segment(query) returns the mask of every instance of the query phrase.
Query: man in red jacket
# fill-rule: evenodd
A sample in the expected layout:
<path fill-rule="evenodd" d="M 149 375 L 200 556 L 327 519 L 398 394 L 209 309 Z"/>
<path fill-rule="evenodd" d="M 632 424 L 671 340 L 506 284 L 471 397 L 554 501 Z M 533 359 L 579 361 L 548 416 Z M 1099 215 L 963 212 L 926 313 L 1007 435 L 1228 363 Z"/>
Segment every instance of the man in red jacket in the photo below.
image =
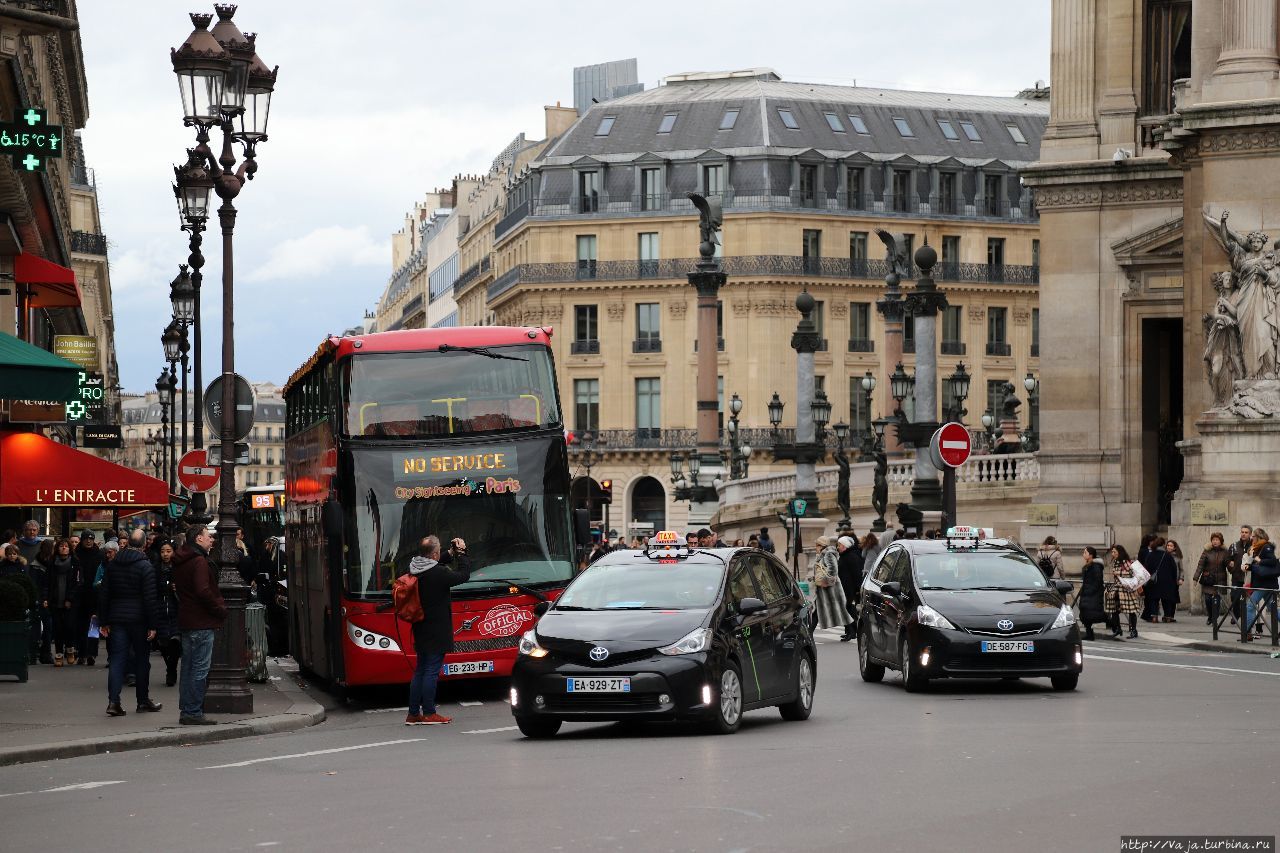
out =
<path fill-rule="evenodd" d="M 178 601 L 178 626 L 181 637 L 181 668 L 179 688 L 180 724 L 207 725 L 215 723 L 204 715 L 203 706 L 211 663 L 215 630 L 221 628 L 227 615 L 227 609 L 218 587 L 217 571 L 209 558 L 209 549 L 213 543 L 213 535 L 206 526 L 193 526 L 187 530 L 184 544 L 174 559 L 173 582 Z"/>

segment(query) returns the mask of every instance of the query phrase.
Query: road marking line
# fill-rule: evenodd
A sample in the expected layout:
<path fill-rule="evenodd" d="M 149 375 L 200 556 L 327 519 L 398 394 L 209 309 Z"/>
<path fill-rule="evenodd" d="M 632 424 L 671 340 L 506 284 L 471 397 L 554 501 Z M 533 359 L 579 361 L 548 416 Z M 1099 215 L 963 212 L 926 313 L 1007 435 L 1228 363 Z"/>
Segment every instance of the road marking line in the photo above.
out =
<path fill-rule="evenodd" d="M 267 762 L 331 754 L 398 744 L 419 742 L 422 738 L 408 738 L 380 742 L 376 742 L 345 747 L 320 750 L 294 754 L 267 757 L 226 764 L 209 766 L 198 768 L 203 770 L 210 769 L 238 768 Z"/>
<path fill-rule="evenodd" d="M 116 780 L 114 781 L 104 781 L 81 783 L 33 791 L 16 792 L 5 794 L 0 794 L 0 798 L 12 797 L 43 793 L 64 792 L 82 790 L 89 790 L 102 787 L 119 784 L 124 784 L 126 780 Z"/>
<path fill-rule="evenodd" d="M 464 734 L 476 734 L 501 732 L 517 730 L 518 726 L 513 726 L 476 730 L 470 730 L 462 732 Z"/>
<path fill-rule="evenodd" d="M 1150 661 L 1133 660 L 1109 657 L 1092 654 L 1087 654 L 1086 660 L 1102 660 L 1131 663 L 1142 665 L 1158 666 L 1208 671 L 1218 673 L 1235 673 L 1276 677 L 1280 677 L 1280 672 L 1269 672 L 1265 671 L 1203 665 L 1178 664 Z"/>
<path fill-rule="evenodd" d="M 484 702 L 480 701 L 461 701 L 457 704 L 462 707 L 467 707 L 482 706 Z"/>

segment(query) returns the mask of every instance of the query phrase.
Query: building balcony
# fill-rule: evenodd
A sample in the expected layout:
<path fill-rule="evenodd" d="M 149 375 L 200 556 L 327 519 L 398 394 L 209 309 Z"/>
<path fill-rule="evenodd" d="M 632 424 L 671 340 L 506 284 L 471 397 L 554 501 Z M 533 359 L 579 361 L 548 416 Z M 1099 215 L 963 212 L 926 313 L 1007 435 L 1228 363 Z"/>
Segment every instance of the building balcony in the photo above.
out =
<path fill-rule="evenodd" d="M 633 353 L 662 353 L 662 343 L 660 338 L 641 338 L 633 341 Z"/>
<path fill-rule="evenodd" d="M 967 350 L 965 343 L 961 341 L 949 340 L 942 340 L 940 347 L 940 351 L 942 355 L 965 355 Z"/>
<path fill-rule="evenodd" d="M 854 353 L 873 353 L 875 349 L 873 340 L 866 338 L 852 338 L 848 340 L 848 351 Z"/>
<path fill-rule="evenodd" d="M 570 347 L 570 354 L 575 355 L 591 355 L 600 353 L 600 340 L 591 339 L 589 340 L 576 340 L 571 342 Z"/>
<path fill-rule="evenodd" d="M 986 345 L 986 355 L 991 356 L 1000 356 L 1007 357 L 1011 355 L 1011 345 L 1006 342 L 988 342 Z"/>
<path fill-rule="evenodd" d="M 725 339 L 722 337 L 717 337 L 717 352 L 725 352 Z M 697 353 L 699 349 L 699 341 L 695 338 L 693 345 L 693 352 Z"/>
<path fill-rule="evenodd" d="M 70 247 L 71 251 L 86 254 L 106 256 L 108 245 L 106 235 L 82 231 L 72 231 Z"/>
<path fill-rule="evenodd" d="M 682 280 L 700 263 L 698 258 L 677 258 L 641 262 L 636 260 L 576 261 L 518 265 L 497 278 L 488 288 L 488 297 L 492 299 L 518 284 L 559 284 L 578 280 L 633 281 L 641 279 L 639 264 L 644 264 L 644 278 Z M 753 256 L 728 256 L 718 259 L 722 270 L 731 277 L 766 276 L 808 277 L 825 279 L 882 281 L 889 269 L 883 259 L 805 258 L 801 256 L 773 255 Z M 997 265 L 963 263 L 951 265 L 940 280 L 958 282 L 1039 285 L 1039 267 L 1007 264 Z"/>
<path fill-rule="evenodd" d="M 758 186 L 732 186 L 719 195 L 724 211 L 797 210 L 923 218 L 996 219 L 1011 221 L 1038 221 L 1038 213 L 1030 199 L 1017 201 L 1001 198 L 970 197 L 947 194 L 928 196 L 913 194 L 895 196 L 891 193 L 804 191 Z M 595 192 L 585 196 L 575 194 L 537 198 L 512 210 L 495 228 L 495 239 L 499 239 L 527 217 L 604 217 L 648 214 L 697 213 L 684 193 L 632 193 L 612 195 L 604 192 Z"/>
<path fill-rule="evenodd" d="M 908 339 L 904 337 L 902 345 L 902 352 L 905 354 L 914 354 L 916 351 L 915 339 Z"/>

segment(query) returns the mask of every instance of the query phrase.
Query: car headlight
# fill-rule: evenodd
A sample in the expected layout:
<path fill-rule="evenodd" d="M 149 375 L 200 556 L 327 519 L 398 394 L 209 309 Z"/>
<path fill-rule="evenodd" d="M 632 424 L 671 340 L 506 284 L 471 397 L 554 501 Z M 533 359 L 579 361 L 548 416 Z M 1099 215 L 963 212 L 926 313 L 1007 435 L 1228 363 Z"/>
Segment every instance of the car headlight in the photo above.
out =
<path fill-rule="evenodd" d="M 927 605 L 921 604 L 917 610 L 917 615 L 918 623 L 922 626 L 942 629 L 955 630 L 955 626 L 941 614 Z"/>
<path fill-rule="evenodd" d="M 657 649 L 662 653 L 668 655 L 679 655 L 700 652 L 709 649 L 711 643 L 712 633 L 709 628 L 697 628 L 673 644 Z"/>
<path fill-rule="evenodd" d="M 518 644 L 518 650 L 519 654 L 526 655 L 535 658 L 545 657 L 548 653 L 546 649 L 540 646 L 537 641 L 535 630 L 531 629 L 522 635 Z"/>
<path fill-rule="evenodd" d="M 1076 618 L 1073 611 L 1069 606 L 1065 604 L 1061 606 L 1059 613 L 1050 628 L 1053 629 L 1068 627 L 1076 623 Z"/>

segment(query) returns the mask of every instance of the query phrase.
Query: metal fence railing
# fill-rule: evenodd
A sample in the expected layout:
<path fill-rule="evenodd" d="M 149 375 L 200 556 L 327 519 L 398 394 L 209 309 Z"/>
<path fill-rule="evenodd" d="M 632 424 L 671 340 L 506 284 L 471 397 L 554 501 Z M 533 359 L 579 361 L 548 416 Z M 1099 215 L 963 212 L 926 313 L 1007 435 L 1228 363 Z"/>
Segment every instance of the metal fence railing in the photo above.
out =
<path fill-rule="evenodd" d="M 1269 634 L 1272 647 L 1280 647 L 1280 622 L 1277 618 L 1277 591 L 1268 589 L 1252 589 L 1247 587 L 1215 585 L 1214 590 L 1228 591 L 1228 607 L 1223 608 L 1224 591 L 1206 598 L 1208 617 L 1211 622 L 1213 639 L 1218 640 L 1222 626 L 1228 617 L 1234 616 L 1239 628 L 1239 642 L 1248 642 L 1256 636 Z M 1248 604 L 1251 597 L 1258 592 L 1264 593 L 1254 607 L 1255 615 L 1251 622 L 1248 617 Z"/>

